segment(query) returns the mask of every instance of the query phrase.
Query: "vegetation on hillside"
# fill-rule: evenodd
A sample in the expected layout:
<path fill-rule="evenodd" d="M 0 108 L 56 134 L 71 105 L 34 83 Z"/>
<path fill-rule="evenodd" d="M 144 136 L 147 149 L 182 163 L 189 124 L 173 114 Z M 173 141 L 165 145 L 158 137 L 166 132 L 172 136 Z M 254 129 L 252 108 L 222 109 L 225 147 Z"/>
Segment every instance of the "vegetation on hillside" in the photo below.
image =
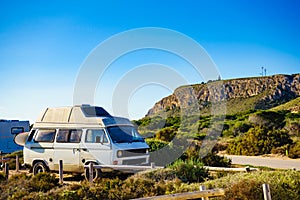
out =
<path fill-rule="evenodd" d="M 139 131 L 146 137 L 151 137 L 146 140 L 150 146 L 152 151 L 163 147 L 172 144 L 172 139 L 181 135 L 188 135 L 190 139 L 190 146 L 183 157 L 189 159 L 200 153 L 203 140 L 213 135 L 212 132 L 221 132 L 220 136 L 213 150 L 215 152 L 226 150 L 227 154 L 246 155 L 279 154 L 288 156 L 291 158 L 300 158 L 300 113 L 296 113 L 289 110 L 280 110 L 276 109 L 268 110 L 250 110 L 233 114 L 228 114 L 224 117 L 220 116 L 199 115 L 186 116 L 172 115 L 168 116 L 164 119 L 161 115 L 152 118 L 148 116 L 140 120 L 135 121 L 138 126 Z M 294 106 L 294 103 L 287 104 Z"/>
<path fill-rule="evenodd" d="M 297 98 L 292 100 L 286 103 L 273 108 L 270 110 L 278 111 L 283 110 L 287 110 L 291 111 L 298 112 L 300 111 L 300 97 Z"/>

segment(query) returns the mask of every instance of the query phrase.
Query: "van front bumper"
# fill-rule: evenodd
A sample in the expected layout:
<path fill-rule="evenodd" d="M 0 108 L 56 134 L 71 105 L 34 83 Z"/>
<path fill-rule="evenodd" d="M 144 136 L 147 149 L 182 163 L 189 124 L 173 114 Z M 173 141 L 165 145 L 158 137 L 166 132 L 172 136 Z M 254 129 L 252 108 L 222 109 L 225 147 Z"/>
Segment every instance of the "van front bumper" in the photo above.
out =
<path fill-rule="evenodd" d="M 149 170 L 153 169 L 157 169 L 164 168 L 164 167 L 152 165 L 152 164 L 150 165 L 93 165 L 93 168 L 96 169 L 109 169 L 116 170 L 124 172 L 136 172 Z M 83 167 L 88 168 L 90 167 L 90 165 L 86 165 Z"/>

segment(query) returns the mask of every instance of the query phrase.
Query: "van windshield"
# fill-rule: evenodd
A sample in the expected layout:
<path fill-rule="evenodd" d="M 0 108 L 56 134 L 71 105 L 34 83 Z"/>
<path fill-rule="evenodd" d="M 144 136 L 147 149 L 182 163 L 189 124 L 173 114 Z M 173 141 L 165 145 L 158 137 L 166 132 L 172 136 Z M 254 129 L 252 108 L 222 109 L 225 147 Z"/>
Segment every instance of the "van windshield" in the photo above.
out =
<path fill-rule="evenodd" d="M 144 140 L 137 131 L 134 127 L 128 126 L 113 126 L 107 128 L 109 134 L 111 138 L 114 143 L 125 143 L 140 142 L 144 142 Z"/>

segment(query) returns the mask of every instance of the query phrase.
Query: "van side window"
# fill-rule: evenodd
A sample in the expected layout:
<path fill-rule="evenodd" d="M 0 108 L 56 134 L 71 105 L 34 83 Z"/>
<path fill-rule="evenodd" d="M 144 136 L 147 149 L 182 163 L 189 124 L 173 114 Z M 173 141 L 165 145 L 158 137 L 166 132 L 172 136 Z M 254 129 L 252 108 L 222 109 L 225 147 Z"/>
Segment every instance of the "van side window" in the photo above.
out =
<path fill-rule="evenodd" d="M 71 129 L 70 134 L 69 142 L 74 143 L 79 143 L 81 138 L 82 132 L 81 130 L 72 130 Z"/>
<path fill-rule="evenodd" d="M 60 142 L 61 144 L 61 142 L 66 143 L 68 142 L 73 143 L 79 143 L 81 138 L 82 132 L 82 130 L 59 130 L 59 131 L 56 138 L 56 142 Z"/>
<path fill-rule="evenodd" d="M 35 137 L 34 141 L 37 142 L 53 142 L 56 130 L 55 129 L 47 130 L 40 130 L 42 129 L 38 130 L 37 135 Z"/>
<path fill-rule="evenodd" d="M 104 143 L 108 143 L 108 140 L 103 129 L 99 129 L 95 130 L 88 130 L 86 135 L 85 142 L 88 143 L 101 143 L 101 139 L 103 142 Z"/>
<path fill-rule="evenodd" d="M 56 138 L 56 142 L 68 142 L 69 130 L 59 130 Z"/>

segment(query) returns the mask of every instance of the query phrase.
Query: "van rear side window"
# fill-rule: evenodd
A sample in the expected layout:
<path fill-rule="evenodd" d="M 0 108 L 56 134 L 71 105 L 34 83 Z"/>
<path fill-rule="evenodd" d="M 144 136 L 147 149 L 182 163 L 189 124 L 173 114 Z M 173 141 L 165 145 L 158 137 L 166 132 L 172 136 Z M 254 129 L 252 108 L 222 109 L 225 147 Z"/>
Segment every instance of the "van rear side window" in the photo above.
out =
<path fill-rule="evenodd" d="M 56 130 L 54 129 L 49 129 L 45 130 L 40 129 L 37 133 L 34 140 L 36 142 L 53 142 L 54 140 L 54 138 Z"/>
<path fill-rule="evenodd" d="M 58 134 L 57 135 L 56 142 L 63 143 L 68 143 L 66 142 L 75 143 L 79 143 L 81 138 L 82 132 L 82 130 L 70 130 L 64 129 L 66 130 L 59 130 Z"/>

